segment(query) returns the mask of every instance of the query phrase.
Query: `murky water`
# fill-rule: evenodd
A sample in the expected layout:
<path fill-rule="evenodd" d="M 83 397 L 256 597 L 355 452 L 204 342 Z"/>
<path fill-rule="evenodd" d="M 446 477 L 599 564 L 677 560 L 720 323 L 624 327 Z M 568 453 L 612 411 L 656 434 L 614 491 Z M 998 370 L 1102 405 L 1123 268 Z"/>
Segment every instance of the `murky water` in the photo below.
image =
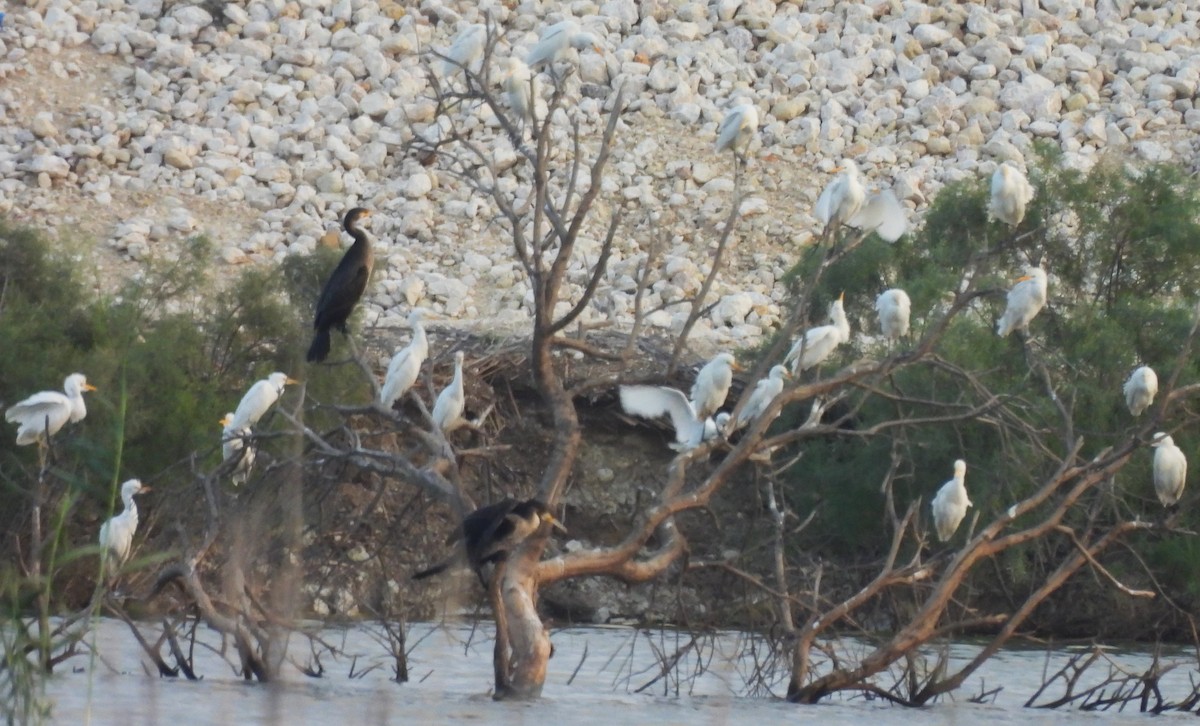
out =
<path fill-rule="evenodd" d="M 1044 712 L 1020 707 L 1036 689 L 1045 667 L 1058 668 L 1071 656 L 1069 651 L 1008 650 L 994 657 L 955 697 L 916 711 L 858 698 L 835 699 L 816 707 L 796 707 L 764 694 L 764 687 L 750 685 L 756 662 L 750 638 L 734 632 L 708 638 L 682 662 L 681 677 L 658 679 L 660 652 L 670 654 L 689 641 L 684 633 L 643 633 L 627 628 L 577 628 L 555 631 L 552 639 L 556 649 L 542 700 L 531 703 L 498 703 L 491 701 L 491 643 L 489 626 L 416 624 L 409 629 L 410 683 L 395 684 L 382 630 L 369 626 L 323 631 L 320 638 L 344 654 L 319 658 L 325 676 L 312 679 L 290 665 L 277 683 L 245 684 L 219 652 L 220 637 L 202 631 L 195 666 L 202 680 L 166 679 L 147 674 L 144 657 L 123 622 L 101 619 L 88 639 L 102 657 L 79 656 L 50 680 L 47 690 L 56 723 L 146 725 L 171 724 L 354 724 L 474 722 L 578 726 L 618 724 L 675 724 L 784 723 L 859 724 L 869 721 L 890 724 L 1059 723 L 1112 723 L 1133 713 Z M 1165 696 L 1180 700 L 1187 694 L 1196 659 L 1179 650 L 1166 658 L 1184 664 L 1164 679 Z M 287 658 L 301 667 L 315 664 L 308 639 L 292 636 Z M 1115 658 L 1132 668 L 1143 668 L 1150 662 L 1147 653 L 1123 652 Z M 994 703 L 968 703 L 970 695 L 1003 685 Z M 976 647 L 959 643 L 949 651 L 955 662 L 971 657 Z M 781 694 L 786 683 L 779 679 L 769 685 Z M 152 637 L 153 625 L 142 627 Z"/>

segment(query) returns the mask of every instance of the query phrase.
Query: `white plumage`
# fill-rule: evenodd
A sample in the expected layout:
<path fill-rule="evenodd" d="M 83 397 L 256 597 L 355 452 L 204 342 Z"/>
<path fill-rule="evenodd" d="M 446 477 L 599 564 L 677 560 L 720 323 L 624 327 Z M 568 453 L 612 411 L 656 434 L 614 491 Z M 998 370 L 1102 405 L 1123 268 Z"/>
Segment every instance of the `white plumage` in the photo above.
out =
<path fill-rule="evenodd" d="M 527 64 L 515 57 L 507 59 L 503 86 L 507 101 L 522 128 L 533 120 L 533 84 L 531 71 Z"/>
<path fill-rule="evenodd" d="M 1028 267 L 1026 274 L 1018 279 L 1007 295 L 1007 307 L 997 326 L 998 336 L 1005 337 L 1013 331 L 1026 328 L 1047 302 L 1047 276 L 1045 271 L 1040 267 Z"/>
<path fill-rule="evenodd" d="M 799 373 L 823 362 L 840 344 L 848 341 L 850 336 L 850 327 L 844 311 L 843 302 L 843 294 L 829 306 L 829 314 L 832 324 L 811 328 L 795 342 L 784 360 L 785 364 L 791 361 L 793 373 Z"/>
<path fill-rule="evenodd" d="M 122 484 L 121 495 L 124 505 L 122 513 L 111 518 L 102 525 L 99 532 L 102 564 L 107 577 L 111 579 L 130 556 L 133 538 L 139 521 L 138 512 L 133 497 L 141 493 L 150 491 L 150 487 L 144 487 L 138 479 L 131 479 Z"/>
<path fill-rule="evenodd" d="M 422 322 L 426 312 L 418 308 L 409 313 L 408 320 L 412 330 L 412 335 L 410 343 L 396 352 L 390 362 L 380 394 L 380 402 L 385 408 L 389 408 L 415 384 L 422 366 L 428 355 L 429 344 Z"/>
<path fill-rule="evenodd" d="M 849 224 L 862 207 L 866 197 L 866 191 L 859 178 L 859 173 L 856 163 L 851 160 L 844 160 L 841 166 L 835 169 L 839 174 L 824 189 L 818 199 L 815 209 L 815 216 L 824 226 L 824 234 L 828 234 L 840 224 Z"/>
<path fill-rule="evenodd" d="M 463 365 L 464 355 L 463 351 L 457 351 L 454 356 L 455 364 L 455 372 L 451 382 L 437 397 L 431 416 L 435 425 L 445 433 L 449 433 L 463 424 L 462 415 L 465 408 L 465 397 L 463 383 Z"/>
<path fill-rule="evenodd" d="M 5 413 L 6 421 L 18 424 L 16 444 L 27 445 L 46 438 L 55 435 L 68 421 L 75 423 L 85 418 L 87 412 L 82 393 L 86 391 L 95 391 L 95 387 L 87 383 L 85 375 L 75 372 L 64 379 L 63 392 L 45 391 L 37 393 L 11 406 Z"/>
<path fill-rule="evenodd" d="M 846 221 L 847 225 L 868 234 L 874 232 L 887 242 L 894 242 L 904 235 L 908 228 L 907 215 L 905 208 L 890 189 L 887 189 L 870 195 L 854 214 Z"/>
<path fill-rule="evenodd" d="M 1174 444 L 1172 437 L 1160 431 L 1154 435 L 1152 446 L 1156 448 L 1153 463 L 1153 477 L 1156 494 L 1164 507 L 1168 507 L 1177 503 L 1182 494 L 1186 482 L 1187 460 L 1180 448 Z"/>
<path fill-rule="evenodd" d="M 551 66 L 564 59 L 569 48 L 580 50 L 590 48 L 598 53 L 602 52 L 598 41 L 593 34 L 581 31 L 577 23 L 571 20 L 566 20 L 545 28 L 540 36 L 538 42 L 526 57 L 525 62 L 529 68 L 534 69 L 544 64 Z"/>
<path fill-rule="evenodd" d="M 1138 416 L 1152 404 L 1158 389 L 1158 379 L 1156 373 L 1148 366 L 1140 366 L 1132 372 L 1131 376 L 1124 385 L 1123 390 L 1128 408 L 1133 416 Z"/>
<path fill-rule="evenodd" d="M 749 424 L 763 414 L 772 401 L 782 393 L 785 383 L 785 379 L 790 376 L 786 367 L 782 365 L 776 365 L 771 368 L 768 376 L 758 381 L 745 404 L 738 414 L 735 425 L 739 428 Z"/>
<path fill-rule="evenodd" d="M 625 413 L 646 418 L 655 418 L 665 415 L 670 417 L 677 441 L 669 446 L 678 451 L 687 451 L 716 436 L 729 420 L 728 414 L 723 412 L 717 415 L 715 419 L 698 417 L 686 395 L 681 391 L 670 387 L 645 385 L 623 385 L 618 388 L 622 408 Z"/>
<path fill-rule="evenodd" d="M 931 505 L 936 529 L 939 541 L 947 541 L 954 534 L 972 503 L 968 497 L 965 485 L 966 462 L 960 459 L 954 462 L 954 476 L 941 487 L 933 500 Z"/>
<path fill-rule="evenodd" d="M 989 216 L 1012 226 L 1018 226 L 1025 215 L 1026 205 L 1033 199 L 1034 191 L 1024 174 L 1006 162 L 996 168 L 991 181 L 991 194 L 988 210 Z"/>
<path fill-rule="evenodd" d="M 481 24 L 469 24 L 458 33 L 445 55 L 442 65 L 442 75 L 448 77 L 464 69 L 470 70 L 472 64 L 482 58 L 485 49 L 487 38 L 487 32 L 485 26 Z"/>
<path fill-rule="evenodd" d="M 229 424 L 231 429 L 248 429 L 254 426 L 258 421 L 278 399 L 287 384 L 296 384 L 297 382 L 281 372 L 273 372 L 265 379 L 257 381 L 247 392 L 240 401 Z"/>
<path fill-rule="evenodd" d="M 718 153 L 731 148 L 736 154 L 744 153 L 759 125 L 759 116 L 757 108 L 751 103 L 743 101 L 732 107 L 723 118 L 718 127 L 715 149 Z"/>
<path fill-rule="evenodd" d="M 691 402 L 696 418 L 706 418 L 713 415 L 724 403 L 731 385 L 733 372 L 737 367 L 734 356 L 726 351 L 714 357 L 698 373 L 691 391 Z"/>
<path fill-rule="evenodd" d="M 256 453 L 253 445 L 247 440 L 251 433 L 248 427 L 232 428 L 233 414 L 229 413 L 219 423 L 223 425 L 222 438 L 222 447 L 223 461 L 236 460 L 231 475 L 231 482 L 236 485 L 242 485 L 247 481 L 255 459 Z"/>
<path fill-rule="evenodd" d="M 911 302 L 905 290 L 894 288 L 885 291 L 878 296 L 875 307 L 878 314 L 879 324 L 884 337 L 889 341 L 893 341 L 908 334 L 910 321 Z"/>

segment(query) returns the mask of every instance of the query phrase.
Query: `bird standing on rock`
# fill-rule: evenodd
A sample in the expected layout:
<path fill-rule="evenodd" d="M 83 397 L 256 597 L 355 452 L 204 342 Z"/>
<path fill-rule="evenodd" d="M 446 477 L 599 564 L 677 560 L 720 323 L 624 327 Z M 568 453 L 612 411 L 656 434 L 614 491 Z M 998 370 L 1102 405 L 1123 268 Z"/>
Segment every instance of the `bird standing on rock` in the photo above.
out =
<path fill-rule="evenodd" d="M 374 256 L 370 241 L 365 233 L 358 228 L 358 223 L 371 215 L 370 211 L 357 206 L 346 213 L 343 222 L 343 229 L 353 237 L 354 242 L 345 254 L 326 283 L 318 300 L 313 327 L 316 332 L 306 357 L 308 362 L 322 362 L 328 356 L 331 346 L 330 329 L 335 327 L 348 336 L 347 320 L 365 291 L 373 266 Z"/>

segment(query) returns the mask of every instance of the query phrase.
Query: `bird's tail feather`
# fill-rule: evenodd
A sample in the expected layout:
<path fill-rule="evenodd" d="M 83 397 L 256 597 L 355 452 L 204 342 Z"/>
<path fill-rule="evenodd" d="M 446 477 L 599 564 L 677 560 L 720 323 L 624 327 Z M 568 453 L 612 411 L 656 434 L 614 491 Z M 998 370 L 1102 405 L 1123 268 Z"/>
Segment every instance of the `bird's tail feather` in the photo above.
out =
<path fill-rule="evenodd" d="M 307 353 L 306 360 L 309 362 L 320 362 L 324 361 L 330 352 L 331 344 L 331 337 L 329 329 L 318 329 Z"/>

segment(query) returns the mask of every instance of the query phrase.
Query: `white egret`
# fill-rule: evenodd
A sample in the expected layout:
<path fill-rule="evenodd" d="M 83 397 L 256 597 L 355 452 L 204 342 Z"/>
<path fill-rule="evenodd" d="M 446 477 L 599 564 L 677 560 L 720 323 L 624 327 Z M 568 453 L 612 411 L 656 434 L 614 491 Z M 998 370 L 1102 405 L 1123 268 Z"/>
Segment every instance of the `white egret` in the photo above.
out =
<path fill-rule="evenodd" d="M 521 129 L 533 121 L 534 99 L 534 88 L 531 71 L 527 64 L 515 57 L 511 57 L 506 62 L 506 67 L 503 82 L 503 86 L 508 104 L 517 118 Z"/>
<path fill-rule="evenodd" d="M 771 368 L 768 376 L 761 379 L 756 384 L 747 401 L 738 414 L 735 425 L 736 429 L 749 424 L 763 414 L 772 401 L 782 393 L 785 383 L 785 379 L 791 377 L 785 365 L 776 365 Z"/>
<path fill-rule="evenodd" d="M 229 461 L 236 458 L 231 475 L 231 480 L 234 485 L 242 485 L 247 481 L 255 459 L 256 454 L 253 444 L 247 440 L 251 433 L 248 427 L 231 428 L 234 417 L 233 413 L 228 413 L 218 422 L 223 425 L 222 438 L 222 447 L 223 461 Z"/>
<path fill-rule="evenodd" d="M 1153 463 L 1153 478 L 1156 494 L 1164 507 L 1169 507 L 1177 503 L 1182 494 L 1186 482 L 1187 460 L 1180 448 L 1174 444 L 1172 437 L 1164 433 L 1160 432 L 1155 434 L 1151 446 L 1156 447 Z"/>
<path fill-rule="evenodd" d="M 832 353 L 837 346 L 849 340 L 850 334 L 850 327 L 844 311 L 843 303 L 844 293 L 829 306 L 829 318 L 833 323 L 812 328 L 807 331 L 795 342 L 784 360 L 785 364 L 791 361 L 793 374 L 797 374 L 821 363 Z"/>
<path fill-rule="evenodd" d="M 723 118 L 718 127 L 715 149 L 718 153 L 730 148 L 739 158 L 745 153 L 759 125 L 759 116 L 757 108 L 751 103 L 747 101 L 741 101 L 730 109 Z"/>
<path fill-rule="evenodd" d="M 733 370 L 740 370 L 732 354 L 724 352 L 719 354 L 704 366 L 698 373 L 691 391 L 691 403 L 696 417 L 703 419 L 715 414 L 724 403 L 731 385 Z"/>
<path fill-rule="evenodd" d="M 873 232 L 887 242 L 894 242 L 904 235 L 908 228 L 907 213 L 904 207 L 892 191 L 888 189 L 870 195 L 855 214 L 846 221 L 846 225 L 861 230 L 865 235 Z"/>
<path fill-rule="evenodd" d="M 992 176 L 990 200 L 988 210 L 989 216 L 1014 227 L 1020 224 L 1025 214 L 1026 205 L 1033 199 L 1034 190 L 1024 174 L 1006 162 L 999 165 Z"/>
<path fill-rule="evenodd" d="M 465 396 L 463 384 L 463 367 L 464 351 L 457 351 L 454 356 L 455 364 L 454 376 L 450 384 L 437 397 L 431 416 L 433 421 L 446 435 L 463 424 L 462 414 L 465 409 Z"/>
<path fill-rule="evenodd" d="M 445 52 L 442 64 L 442 73 L 443 77 L 449 77 L 462 70 L 470 71 L 472 64 L 482 58 L 487 40 L 487 34 L 486 27 L 482 24 L 468 24 L 457 34 L 449 49 Z"/>
<path fill-rule="evenodd" d="M 1132 372 L 1131 376 L 1124 385 L 1123 390 L 1128 408 L 1133 416 L 1138 416 L 1152 404 L 1158 389 L 1158 378 L 1153 369 L 1148 366 L 1140 366 Z"/>
<path fill-rule="evenodd" d="M 687 451 L 714 437 L 728 424 L 729 414 L 722 412 L 714 418 L 699 418 L 687 397 L 682 391 L 664 386 L 640 385 L 621 385 L 618 390 L 623 411 L 628 414 L 646 418 L 655 418 L 665 415 L 669 416 L 675 431 L 676 441 L 669 446 L 676 451 Z"/>
<path fill-rule="evenodd" d="M 909 330 L 911 305 L 910 298 L 903 289 L 894 288 L 885 291 L 878 296 L 875 307 L 878 314 L 879 325 L 886 340 L 890 342 L 907 335 Z"/>
<path fill-rule="evenodd" d="M 138 510 L 133 498 L 139 494 L 150 491 L 149 487 L 143 486 L 139 480 L 132 479 L 122 483 L 121 494 L 125 509 L 118 515 L 113 516 L 102 525 L 99 531 L 99 543 L 101 547 L 101 561 L 107 580 L 111 580 L 130 556 L 133 538 L 139 521 Z"/>
<path fill-rule="evenodd" d="M 833 171 L 839 172 L 837 177 L 825 187 L 818 199 L 815 209 L 815 216 L 824 226 L 821 238 L 827 238 L 840 224 L 848 224 L 858 214 L 866 199 L 866 191 L 859 178 L 859 171 L 855 162 L 848 159 Z"/>
<path fill-rule="evenodd" d="M 1046 303 L 1047 297 L 1047 273 L 1039 266 L 1028 268 L 1026 274 L 1018 279 L 1007 295 L 1007 307 L 997 326 L 998 336 L 1005 337 L 1014 330 L 1025 329 Z"/>
<path fill-rule="evenodd" d="M 412 330 L 412 335 L 410 343 L 396 352 L 390 362 L 380 394 L 380 401 L 383 406 L 390 409 L 396 401 L 408 391 L 417 380 L 422 366 L 428 355 L 429 345 L 422 322 L 427 312 L 419 308 L 409 313 L 408 320 Z"/>
<path fill-rule="evenodd" d="M 935 526 L 939 540 L 945 542 L 954 534 L 972 503 L 968 497 L 965 485 L 966 462 L 960 459 L 954 462 L 954 477 L 943 485 L 931 503 Z"/>
<path fill-rule="evenodd" d="M 38 442 L 45 442 L 48 436 L 53 436 L 69 421 L 75 424 L 85 418 L 87 412 L 82 393 L 89 391 L 96 391 L 95 387 L 87 383 L 85 375 L 74 373 L 66 377 L 63 385 L 64 393 L 45 391 L 37 393 L 11 406 L 5 413 L 6 421 L 19 424 L 16 441 L 19 446 Z"/>
<path fill-rule="evenodd" d="M 258 421 L 278 399 L 286 384 L 295 384 L 299 382 L 280 372 L 273 372 L 265 379 L 255 382 L 243 397 L 236 408 L 229 426 L 233 430 L 253 427 Z"/>
<path fill-rule="evenodd" d="M 537 43 L 526 57 L 525 62 L 529 68 L 535 69 L 542 65 L 546 65 L 552 68 L 555 63 L 564 60 L 570 47 L 579 50 L 591 49 L 598 53 L 603 52 L 599 42 L 593 34 L 581 31 L 579 25 L 572 20 L 565 20 L 548 27 L 542 32 Z"/>

